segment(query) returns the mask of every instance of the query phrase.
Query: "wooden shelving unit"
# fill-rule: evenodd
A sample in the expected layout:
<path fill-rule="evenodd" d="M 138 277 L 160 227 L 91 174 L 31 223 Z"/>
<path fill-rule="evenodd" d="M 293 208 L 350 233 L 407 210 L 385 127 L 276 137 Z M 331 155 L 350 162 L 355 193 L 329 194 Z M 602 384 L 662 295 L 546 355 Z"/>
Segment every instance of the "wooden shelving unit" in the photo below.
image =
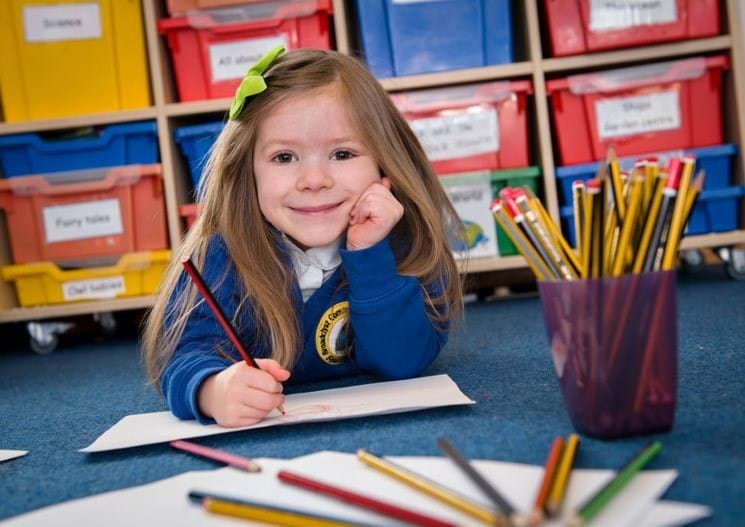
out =
<path fill-rule="evenodd" d="M 520 60 L 512 64 L 380 80 L 383 87 L 389 92 L 504 79 L 531 79 L 534 86 L 531 106 L 535 164 L 541 166 L 543 174 L 543 196 L 552 216 L 558 220 L 559 212 L 555 178 L 554 145 L 552 126 L 546 94 L 546 76 L 658 61 L 717 52 L 730 53 L 733 67 L 726 76 L 725 103 L 729 109 L 726 130 L 727 141 L 742 144 L 741 138 L 745 137 L 745 46 L 739 0 L 722 0 L 724 33 L 718 37 L 563 58 L 550 58 L 542 45 L 542 21 L 539 12 L 539 0 L 526 0 L 515 4 L 524 23 L 515 35 Z M 171 245 L 176 246 L 182 240 L 183 228 L 178 206 L 192 201 L 192 185 L 187 167 L 172 138 L 175 128 L 185 123 L 222 119 L 230 104 L 230 98 L 182 103 L 178 101 L 169 51 L 157 28 L 157 20 L 167 16 L 164 0 L 142 0 L 153 103 L 149 108 L 60 119 L 8 124 L 0 122 L 0 135 L 88 126 L 147 119 L 156 119 L 164 181 L 168 222 Z M 28 309 L 18 307 L 13 286 L 0 281 L 0 323 L 53 318 L 90 313 L 145 308 L 153 304 L 152 296 L 80 303 Z M 337 50 L 351 54 L 355 25 L 351 19 L 348 0 L 333 0 Z M 461 271 L 471 273 L 526 268 L 526 261 L 520 256 L 471 259 L 460 263 Z M 745 244 L 745 229 L 732 232 L 690 237 L 683 240 L 683 249 L 741 245 Z M 11 262 L 4 218 L 0 214 L 0 266 Z M 745 183 L 743 163 L 739 160 L 736 167 L 737 181 Z"/>

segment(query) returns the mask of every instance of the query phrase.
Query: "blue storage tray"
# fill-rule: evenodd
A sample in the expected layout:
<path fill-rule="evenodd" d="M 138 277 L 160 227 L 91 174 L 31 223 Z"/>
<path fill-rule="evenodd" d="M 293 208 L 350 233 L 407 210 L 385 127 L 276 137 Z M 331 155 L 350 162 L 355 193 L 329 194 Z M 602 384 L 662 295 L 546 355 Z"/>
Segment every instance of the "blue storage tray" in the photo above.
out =
<path fill-rule="evenodd" d="M 738 147 L 732 143 L 718 146 L 655 154 L 637 155 L 619 159 L 622 170 L 629 171 L 636 161 L 647 156 L 656 156 L 661 160 L 671 156 L 694 155 L 697 160 L 696 170 L 703 169 L 706 174 L 704 186 L 704 191 L 727 188 L 731 184 L 732 162 L 738 151 Z M 596 162 L 584 164 L 560 167 L 556 171 L 557 184 L 559 188 L 560 204 L 569 206 L 572 202 L 572 183 L 577 180 L 588 180 L 594 178 L 600 164 Z"/>
<path fill-rule="evenodd" d="M 745 186 L 733 186 L 727 188 L 707 191 L 703 191 L 698 198 L 688 223 L 685 235 L 697 235 L 715 232 L 726 232 L 738 229 L 740 218 L 740 211 L 741 199 L 745 194 Z M 560 208 L 560 215 L 562 222 L 562 229 L 570 244 L 575 247 L 576 234 L 574 227 L 574 212 L 572 206 L 565 206 Z"/>
<path fill-rule="evenodd" d="M 199 181 L 211 148 L 225 124 L 222 121 L 196 125 L 185 126 L 177 128 L 174 133 L 174 137 L 182 153 L 188 162 L 192 179 L 195 187 Z"/>
<path fill-rule="evenodd" d="M 697 201 L 688 223 L 686 235 L 704 234 L 712 232 L 725 232 L 737 229 L 740 219 L 739 215 L 741 199 L 745 194 L 745 186 L 736 186 L 727 188 L 702 192 Z"/>
<path fill-rule="evenodd" d="M 6 178 L 26 175 L 134 164 L 150 164 L 159 162 L 157 127 L 155 121 L 144 121 L 131 123 L 117 124 L 96 128 L 96 133 L 84 136 L 54 139 L 48 139 L 37 133 L 18 134 L 0 137 L 0 169 Z"/>
<path fill-rule="evenodd" d="M 421 0 L 406 3 L 394 0 L 355 0 L 361 43 L 366 61 L 373 73 L 379 78 L 411 75 L 500 64 L 513 63 L 514 57 L 511 12 L 511 0 Z"/>

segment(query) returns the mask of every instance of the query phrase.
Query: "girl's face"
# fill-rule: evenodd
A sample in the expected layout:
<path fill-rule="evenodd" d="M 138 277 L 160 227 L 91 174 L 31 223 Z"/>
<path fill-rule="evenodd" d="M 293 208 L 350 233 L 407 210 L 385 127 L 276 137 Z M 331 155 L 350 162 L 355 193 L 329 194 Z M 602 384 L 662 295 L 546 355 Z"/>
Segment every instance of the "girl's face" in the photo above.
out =
<path fill-rule="evenodd" d="M 264 217 L 275 227 L 288 236 L 303 249 L 327 245 L 339 239 L 346 231 L 349 221 L 349 213 L 360 195 L 373 183 L 380 181 L 379 170 L 371 154 L 362 143 L 349 118 L 347 111 L 335 84 L 303 95 L 285 100 L 260 124 L 254 152 L 254 171 L 257 184 L 259 204 Z"/>

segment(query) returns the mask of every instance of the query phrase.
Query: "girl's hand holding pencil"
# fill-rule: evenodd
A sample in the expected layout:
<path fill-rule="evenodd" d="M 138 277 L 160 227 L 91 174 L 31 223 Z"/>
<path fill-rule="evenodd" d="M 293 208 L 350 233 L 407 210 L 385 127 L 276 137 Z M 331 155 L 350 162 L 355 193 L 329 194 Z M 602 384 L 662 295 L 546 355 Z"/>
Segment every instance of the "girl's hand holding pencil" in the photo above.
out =
<path fill-rule="evenodd" d="M 350 219 L 347 234 L 347 249 L 352 250 L 358 250 L 368 248 L 384 239 L 403 216 L 403 207 L 390 191 L 391 183 L 390 178 L 382 177 L 380 183 L 373 183 L 361 195 L 350 212 Z"/>
<path fill-rule="evenodd" d="M 204 415 L 214 418 L 218 425 L 225 427 L 242 427 L 258 423 L 274 409 L 279 407 L 284 403 L 283 387 L 281 383 L 289 378 L 290 372 L 271 359 L 254 359 L 260 368 L 254 368 L 243 362 L 238 362 L 205 380 L 198 393 L 198 402 L 200 410 Z"/>

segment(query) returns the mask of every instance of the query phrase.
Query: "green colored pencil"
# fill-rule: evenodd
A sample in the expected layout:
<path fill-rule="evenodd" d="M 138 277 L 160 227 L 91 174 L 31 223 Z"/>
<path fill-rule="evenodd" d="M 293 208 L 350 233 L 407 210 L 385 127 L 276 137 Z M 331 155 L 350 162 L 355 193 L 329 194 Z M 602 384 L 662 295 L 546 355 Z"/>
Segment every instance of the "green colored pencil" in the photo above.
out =
<path fill-rule="evenodd" d="M 609 502 L 632 480 L 634 476 L 644 468 L 662 449 L 662 444 L 658 441 L 654 441 L 645 447 L 626 464 L 619 470 L 617 475 L 606 485 L 593 496 L 580 506 L 576 515 L 571 524 L 577 526 L 583 525 L 592 520 L 603 508 Z"/>

